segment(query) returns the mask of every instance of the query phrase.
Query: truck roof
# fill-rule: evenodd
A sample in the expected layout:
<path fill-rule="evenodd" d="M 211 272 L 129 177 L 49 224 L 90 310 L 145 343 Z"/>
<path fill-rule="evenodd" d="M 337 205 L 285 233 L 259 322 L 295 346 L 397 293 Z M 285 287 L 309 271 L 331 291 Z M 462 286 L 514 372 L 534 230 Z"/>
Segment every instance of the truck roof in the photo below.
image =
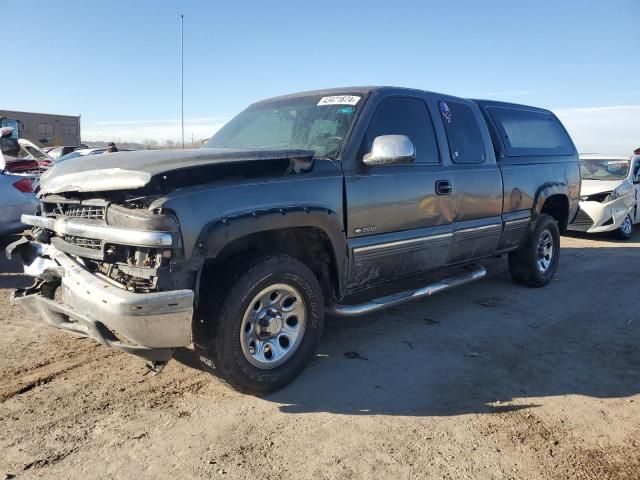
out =
<path fill-rule="evenodd" d="M 391 92 L 420 93 L 427 93 L 440 94 L 444 96 L 453 97 L 449 95 L 422 89 L 404 87 L 388 86 L 350 86 L 348 87 L 343 87 L 305 91 L 268 98 L 254 103 L 257 104 L 309 96 L 351 95 L 358 95 L 365 96 L 373 92 L 382 92 L 386 91 Z M 547 112 L 548 110 L 527 105 L 484 99 L 466 99 L 476 103 L 481 107 L 507 107 Z"/>
<path fill-rule="evenodd" d="M 322 96 L 337 95 L 341 94 L 346 95 L 365 95 L 374 92 L 390 91 L 394 92 L 421 93 L 430 92 L 426 90 L 406 87 L 384 86 L 351 86 L 347 87 L 343 87 L 305 91 L 278 96 L 266 99 L 256 102 L 257 103 L 267 102 L 307 96 Z"/>
<path fill-rule="evenodd" d="M 268 103 L 275 101 L 290 99 L 308 96 L 325 96 L 341 94 L 352 95 L 360 94 L 361 95 L 365 95 L 378 88 L 382 88 L 383 87 L 363 86 L 351 86 L 353 87 L 336 88 L 313 90 L 293 93 L 264 99 L 254 103 L 255 104 Z"/>

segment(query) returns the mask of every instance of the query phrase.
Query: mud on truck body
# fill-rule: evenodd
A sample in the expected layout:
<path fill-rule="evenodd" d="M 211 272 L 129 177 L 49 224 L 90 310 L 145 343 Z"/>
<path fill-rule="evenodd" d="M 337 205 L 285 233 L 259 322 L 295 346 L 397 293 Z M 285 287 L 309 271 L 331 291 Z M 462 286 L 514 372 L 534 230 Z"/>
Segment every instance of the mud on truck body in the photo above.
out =
<path fill-rule="evenodd" d="M 14 300 L 55 327 L 92 338 L 108 346 L 142 357 L 159 371 L 177 348 L 192 345 L 203 365 L 243 391 L 261 394 L 280 389 L 300 373 L 312 356 L 322 333 L 324 314 L 361 315 L 482 278 L 487 272 L 477 261 L 507 253 L 511 274 L 517 282 L 534 287 L 545 286 L 555 274 L 559 257 L 559 234 L 576 215 L 580 183 L 577 151 L 562 125 L 550 111 L 506 103 L 467 100 L 424 91 L 389 87 L 363 87 L 309 92 L 257 102 L 235 117 L 198 150 L 125 152 L 80 158 L 55 165 L 41 178 L 41 214 L 22 217 L 31 230 L 7 249 L 8 255 L 20 257 L 35 285 L 14 293 Z M 401 279 L 431 272 L 438 278 L 417 289 L 400 292 Z M 392 294 L 375 296 L 381 288 Z"/>

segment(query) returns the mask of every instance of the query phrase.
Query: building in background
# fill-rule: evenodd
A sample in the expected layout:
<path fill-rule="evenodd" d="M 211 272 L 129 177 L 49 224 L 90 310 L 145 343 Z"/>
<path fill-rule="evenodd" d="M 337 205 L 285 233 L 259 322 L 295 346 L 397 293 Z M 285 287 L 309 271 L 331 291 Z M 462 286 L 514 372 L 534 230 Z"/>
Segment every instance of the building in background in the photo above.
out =
<path fill-rule="evenodd" d="M 3 117 L 10 119 L 17 120 L 19 127 L 19 137 L 47 146 L 61 146 L 65 145 L 74 146 L 80 145 L 80 116 L 61 115 L 4 110 L 0 110 L 0 119 Z"/>

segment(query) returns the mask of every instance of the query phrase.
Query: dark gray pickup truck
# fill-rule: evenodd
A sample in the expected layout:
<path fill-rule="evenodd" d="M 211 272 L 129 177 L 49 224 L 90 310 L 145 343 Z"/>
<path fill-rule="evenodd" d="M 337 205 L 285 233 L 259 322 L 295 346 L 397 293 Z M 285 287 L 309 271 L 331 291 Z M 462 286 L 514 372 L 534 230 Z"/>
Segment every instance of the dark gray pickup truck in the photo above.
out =
<path fill-rule="evenodd" d="M 26 273 L 36 278 L 33 287 L 16 291 L 13 298 L 48 323 L 148 360 L 151 369 L 160 370 L 177 348 L 192 345 L 203 364 L 241 390 L 261 394 L 279 389 L 299 374 L 312 356 L 320 338 L 325 313 L 347 316 L 365 314 L 482 278 L 487 272 L 477 261 L 507 253 L 512 277 L 519 283 L 536 287 L 547 285 L 558 267 L 560 234 L 576 214 L 580 187 L 578 157 L 571 139 L 557 118 L 549 111 L 521 105 L 463 99 L 425 91 L 387 87 L 361 87 L 301 93 L 257 102 L 235 117 L 198 150 L 126 152 L 80 158 L 57 164 L 41 177 L 41 215 L 23 215 L 23 222 L 31 226 L 22 239 L 7 247 L 8 255 L 22 257 Z M 438 277 L 417 288 L 402 292 L 400 279 L 431 272 Z"/>

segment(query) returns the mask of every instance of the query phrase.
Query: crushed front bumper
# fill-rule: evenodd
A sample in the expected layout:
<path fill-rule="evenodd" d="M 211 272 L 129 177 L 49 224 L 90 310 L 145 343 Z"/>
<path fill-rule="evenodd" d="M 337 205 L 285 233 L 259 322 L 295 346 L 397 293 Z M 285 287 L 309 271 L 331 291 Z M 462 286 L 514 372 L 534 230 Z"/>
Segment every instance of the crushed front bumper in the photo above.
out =
<path fill-rule="evenodd" d="M 626 195 L 610 202 L 602 203 L 595 201 L 580 201 L 580 210 L 576 219 L 568 228 L 570 230 L 591 233 L 597 233 L 617 230 L 621 226 L 625 219 L 631 212 L 635 204 L 635 199 L 630 195 Z"/>
<path fill-rule="evenodd" d="M 20 255 L 25 265 L 25 273 L 37 278 L 35 285 L 29 288 L 16 290 L 11 298 L 14 302 L 22 305 L 36 317 L 57 328 L 92 338 L 105 345 L 143 358 L 152 362 L 165 362 L 170 359 L 174 348 L 188 346 L 191 342 L 191 326 L 193 311 L 194 294 L 192 290 L 178 290 L 162 292 L 142 293 L 130 292 L 91 272 L 73 258 L 48 245 L 28 241 L 24 239 L 7 247 L 7 256 Z M 54 295 L 59 288 L 62 295 Z"/>

